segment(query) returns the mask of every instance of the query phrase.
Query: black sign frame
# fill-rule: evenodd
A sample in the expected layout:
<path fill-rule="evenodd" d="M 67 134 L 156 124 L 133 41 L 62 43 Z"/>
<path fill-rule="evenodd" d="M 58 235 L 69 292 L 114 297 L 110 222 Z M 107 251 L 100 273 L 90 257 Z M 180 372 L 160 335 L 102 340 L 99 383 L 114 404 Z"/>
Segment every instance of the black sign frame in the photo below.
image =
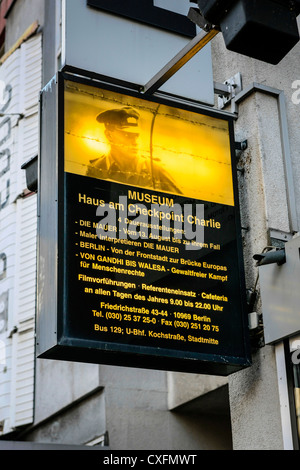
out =
<path fill-rule="evenodd" d="M 129 18 L 132 20 L 144 23 L 182 35 L 189 37 L 194 37 L 196 33 L 196 27 L 188 18 L 180 14 L 154 6 L 153 0 L 114 0 L 113 2 L 110 0 L 87 0 L 87 5 L 91 7 L 109 12 L 121 16 Z"/>
<path fill-rule="evenodd" d="M 251 358 L 249 342 L 249 334 L 247 318 L 246 295 L 241 237 L 241 230 L 238 199 L 238 191 L 234 147 L 233 117 L 225 113 L 220 118 L 227 120 L 229 129 L 235 203 L 234 207 L 235 217 L 235 229 L 237 244 L 237 274 L 239 281 L 238 287 L 240 294 L 240 310 L 239 314 L 242 327 L 241 340 L 243 350 L 242 354 L 228 356 L 216 353 L 198 353 L 194 351 L 170 349 L 114 342 L 98 341 L 94 339 L 80 338 L 70 334 L 68 324 L 70 320 L 66 311 L 66 301 L 69 289 L 66 269 L 65 265 L 68 248 L 66 241 L 67 225 L 66 206 L 66 182 L 64 170 L 64 84 L 66 80 L 76 83 L 83 84 L 104 89 L 190 111 L 213 117 L 220 117 L 219 113 L 206 108 L 199 108 L 191 104 L 175 102 L 171 99 L 162 97 L 146 97 L 135 91 L 107 83 L 91 81 L 87 78 L 71 75 L 66 72 L 58 73 L 56 89 L 57 120 L 54 124 L 57 140 L 57 168 L 58 184 L 55 202 L 57 209 L 57 248 L 58 252 L 57 275 L 57 291 L 56 314 L 48 314 L 48 319 L 44 321 L 43 316 L 39 314 L 39 325 L 37 339 L 38 349 L 38 357 L 89 363 L 102 363 L 123 366 L 187 372 L 226 376 L 251 365 Z M 50 322 L 52 331 L 49 338 L 49 324 Z M 43 340 L 43 336 L 47 335 L 47 340 Z"/>

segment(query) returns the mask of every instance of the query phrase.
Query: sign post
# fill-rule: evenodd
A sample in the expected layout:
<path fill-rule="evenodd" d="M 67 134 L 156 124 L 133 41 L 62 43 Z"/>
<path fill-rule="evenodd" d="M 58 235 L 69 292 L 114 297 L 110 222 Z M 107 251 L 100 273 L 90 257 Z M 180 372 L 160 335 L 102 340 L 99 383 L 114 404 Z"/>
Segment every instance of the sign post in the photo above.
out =
<path fill-rule="evenodd" d="M 53 211 L 57 211 L 57 283 L 54 289 L 57 300 L 55 315 L 46 313 L 42 304 L 39 318 L 38 353 L 39 357 L 221 375 L 226 375 L 250 365 L 247 318 L 235 169 L 233 155 L 233 132 L 230 118 L 158 98 L 151 98 L 108 85 L 101 85 L 60 73 L 56 88 L 58 92 L 57 159 L 58 182 L 57 195 L 52 197 Z M 43 270 L 41 296 L 49 291 Z M 48 223 L 40 212 L 41 225 Z M 46 115 L 50 106 L 44 106 Z"/>

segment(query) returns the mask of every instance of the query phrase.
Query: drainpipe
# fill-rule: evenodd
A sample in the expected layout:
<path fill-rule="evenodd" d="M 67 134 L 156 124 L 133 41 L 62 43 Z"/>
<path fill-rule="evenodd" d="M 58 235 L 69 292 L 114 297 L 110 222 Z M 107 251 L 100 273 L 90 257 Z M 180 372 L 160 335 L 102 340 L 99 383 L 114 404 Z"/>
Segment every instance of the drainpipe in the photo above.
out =
<path fill-rule="evenodd" d="M 297 217 L 295 192 L 292 167 L 290 147 L 289 141 L 287 116 L 286 109 L 284 92 L 280 90 L 254 82 L 235 96 L 234 101 L 237 106 L 245 99 L 255 92 L 260 92 L 277 98 L 279 116 L 282 148 L 285 174 L 285 178 L 287 191 L 288 211 L 290 230 L 293 234 L 297 233 L 299 229 Z"/>
<path fill-rule="evenodd" d="M 281 139 L 287 192 L 288 210 L 290 228 L 290 232 L 294 234 L 299 231 L 296 210 L 296 201 L 293 177 L 290 147 L 289 141 L 287 116 L 286 109 L 284 91 L 260 84 L 254 82 L 234 97 L 234 103 L 238 106 L 242 101 L 255 92 L 260 92 L 275 97 L 277 100 L 280 125 Z M 294 415 L 292 393 L 290 387 L 287 366 L 288 356 L 285 350 L 285 342 L 282 341 L 274 345 L 275 356 L 276 360 L 278 385 L 280 406 L 281 422 L 282 426 L 283 446 L 284 450 L 296 450 L 298 445 L 295 441 L 292 422 L 292 418 Z"/>

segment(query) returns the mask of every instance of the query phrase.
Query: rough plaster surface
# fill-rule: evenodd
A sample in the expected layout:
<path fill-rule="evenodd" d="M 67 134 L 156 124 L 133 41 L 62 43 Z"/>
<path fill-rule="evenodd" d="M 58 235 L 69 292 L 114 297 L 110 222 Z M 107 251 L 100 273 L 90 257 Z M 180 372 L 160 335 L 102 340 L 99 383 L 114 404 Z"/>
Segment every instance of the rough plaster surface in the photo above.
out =
<path fill-rule="evenodd" d="M 100 366 L 100 383 L 105 382 L 105 404 L 106 422 L 111 449 L 148 449 L 189 450 L 197 449 L 208 450 L 228 450 L 232 449 L 230 422 L 227 416 L 217 416 L 205 415 L 200 413 L 170 412 L 168 408 L 168 382 L 167 373 L 163 371 L 127 369 L 128 368 Z M 188 383 L 186 380 L 186 388 L 187 394 L 189 389 Z"/>
<path fill-rule="evenodd" d="M 248 288 L 254 287 L 257 279 L 257 268 L 253 259 L 253 255 L 262 251 L 269 243 L 268 230 L 273 229 L 289 232 L 290 228 L 288 217 L 286 187 L 277 102 L 275 97 L 256 92 L 245 99 L 239 106 L 235 129 L 237 140 L 248 139 L 248 148 L 242 155 L 238 165 L 243 171 L 238 173 L 242 226 L 247 228 L 243 233 L 246 284 Z M 229 377 L 229 389 L 233 443 L 233 449 L 279 450 L 283 448 L 283 440 L 276 365 L 273 348 L 268 345 L 257 350 L 253 355 L 253 366 Z M 287 115 L 295 191 L 295 200 L 299 215 L 300 189 L 299 181 L 300 173 L 299 156 L 300 134 L 300 104 L 295 104 L 292 99 L 294 90 L 292 85 L 295 80 L 300 79 L 299 51 L 300 43 L 275 67 L 225 50 L 222 36 L 218 35 L 213 41 L 212 48 L 215 81 L 222 82 L 239 72 L 241 73 L 244 87 L 255 82 L 284 91 Z M 256 310 L 261 313 L 259 300 Z"/>
<path fill-rule="evenodd" d="M 36 377 L 36 384 L 35 423 L 40 422 L 65 407 L 69 405 L 75 400 L 79 399 L 83 396 L 99 386 L 99 381 L 98 366 L 93 364 L 88 364 L 72 363 L 61 361 L 56 361 L 41 359 L 37 359 L 36 368 L 37 368 Z"/>
<path fill-rule="evenodd" d="M 227 378 L 195 374 L 186 374 L 182 373 L 168 372 L 167 378 L 168 380 L 168 408 L 171 410 L 185 403 L 214 390 L 228 383 Z"/>
<path fill-rule="evenodd" d="M 279 402 L 276 370 L 273 347 L 268 346 L 261 349 L 253 358 L 253 364 L 251 368 L 235 374 L 229 378 L 229 391 L 231 414 L 231 419 L 233 434 L 233 450 L 283 450 L 283 445 L 281 427 L 281 421 L 279 412 L 280 406 Z"/>

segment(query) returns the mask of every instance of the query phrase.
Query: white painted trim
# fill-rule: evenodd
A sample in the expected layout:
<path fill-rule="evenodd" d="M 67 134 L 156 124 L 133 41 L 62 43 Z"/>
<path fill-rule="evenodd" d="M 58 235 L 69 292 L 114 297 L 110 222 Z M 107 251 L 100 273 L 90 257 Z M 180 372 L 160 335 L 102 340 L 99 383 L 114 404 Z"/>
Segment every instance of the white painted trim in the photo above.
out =
<path fill-rule="evenodd" d="M 280 409 L 282 426 L 282 430 L 283 442 L 284 450 L 294 450 L 293 443 L 293 439 L 291 421 L 291 412 L 289 402 L 288 385 L 287 381 L 286 364 L 284 348 L 283 341 L 275 345 L 275 352 L 277 369 L 278 385 L 279 393 Z"/>

